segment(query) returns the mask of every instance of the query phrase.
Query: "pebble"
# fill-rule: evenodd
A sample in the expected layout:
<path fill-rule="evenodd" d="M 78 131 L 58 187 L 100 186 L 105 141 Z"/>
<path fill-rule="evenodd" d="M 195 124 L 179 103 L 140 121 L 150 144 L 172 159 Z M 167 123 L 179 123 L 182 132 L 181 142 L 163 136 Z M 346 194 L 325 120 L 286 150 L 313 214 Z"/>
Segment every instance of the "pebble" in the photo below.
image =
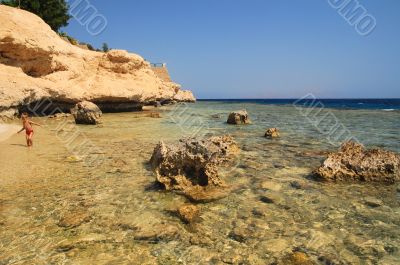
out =
<path fill-rule="evenodd" d="M 296 181 L 292 181 L 291 183 L 290 181 L 290 186 L 293 188 L 298 189 L 302 189 L 302 184 L 300 182 Z"/>

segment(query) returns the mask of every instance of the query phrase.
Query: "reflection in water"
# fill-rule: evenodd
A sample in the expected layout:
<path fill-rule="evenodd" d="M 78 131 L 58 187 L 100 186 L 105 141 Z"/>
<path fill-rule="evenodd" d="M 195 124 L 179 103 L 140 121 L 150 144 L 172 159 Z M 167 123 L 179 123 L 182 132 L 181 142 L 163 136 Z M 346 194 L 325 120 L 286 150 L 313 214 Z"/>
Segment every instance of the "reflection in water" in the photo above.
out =
<path fill-rule="evenodd" d="M 87 139 L 97 147 L 96 151 L 76 153 L 57 136 L 64 120 L 36 119 L 46 126 L 35 130 L 34 148 L 30 150 L 22 146 L 25 140 L 21 135 L 14 135 L 0 143 L 1 170 L 0 177 L 0 264 L 273 264 L 295 264 L 293 253 L 305 253 L 310 263 L 323 264 L 399 264 L 400 226 L 399 194 L 395 186 L 362 183 L 346 184 L 326 184 L 313 181 L 308 175 L 323 161 L 325 151 L 336 150 L 294 107 L 212 102 L 199 102 L 178 113 L 175 107 L 164 107 L 161 112 L 162 119 L 149 118 L 146 113 L 105 114 L 101 126 L 76 126 L 70 117 L 66 121 L 63 134 L 67 136 L 76 130 L 80 131 L 78 140 Z M 192 225 L 183 224 L 173 212 L 177 207 L 186 202 L 185 198 L 173 193 L 160 191 L 154 183 L 154 177 L 147 164 L 154 146 L 160 139 L 171 143 L 184 136 L 197 135 L 219 135 L 225 133 L 233 135 L 242 149 L 236 168 L 222 169 L 222 176 L 235 188 L 228 197 L 212 203 L 200 204 L 202 220 Z M 332 110 L 336 117 L 365 145 L 382 147 L 400 152 L 399 113 L 374 110 Z M 229 111 L 246 108 L 253 122 L 247 126 L 230 126 L 224 123 Z M 270 140 L 263 137 L 265 129 L 278 126 L 282 138 Z M 85 163 L 86 156 L 102 154 L 101 164 Z"/>

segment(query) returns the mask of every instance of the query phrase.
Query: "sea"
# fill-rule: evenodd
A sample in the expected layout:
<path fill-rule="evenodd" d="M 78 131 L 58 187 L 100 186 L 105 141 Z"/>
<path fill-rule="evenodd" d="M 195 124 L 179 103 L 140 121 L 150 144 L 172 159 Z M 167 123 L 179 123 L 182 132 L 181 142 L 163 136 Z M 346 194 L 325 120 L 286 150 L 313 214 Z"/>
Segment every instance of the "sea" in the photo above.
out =
<path fill-rule="evenodd" d="M 43 126 L 34 128 L 33 149 L 26 148 L 24 134 L 9 134 L 0 141 L 0 264 L 337 264 L 400 264 L 400 186 L 375 183 L 326 183 L 315 180 L 312 173 L 324 160 L 329 152 L 335 152 L 344 141 L 358 141 L 368 148 L 382 148 L 400 153 L 400 99 L 319 99 L 308 97 L 303 99 L 256 99 L 200 100 L 196 103 L 183 103 L 131 113 L 104 113 L 101 124 L 94 126 L 75 125 L 72 117 L 56 119 L 32 117 Z M 233 166 L 219 168 L 219 175 L 233 188 L 229 195 L 217 201 L 196 204 L 200 209 L 200 219 L 194 224 L 183 223 L 176 214 L 176 209 L 183 204 L 192 203 L 182 195 L 160 189 L 155 183 L 155 177 L 149 166 L 149 160 L 157 143 L 161 141 L 172 145 L 181 139 L 190 137 L 205 139 L 212 136 L 227 134 L 233 136 L 241 150 Z M 229 113 L 238 110 L 246 110 L 251 121 L 250 125 L 228 125 L 226 121 Z M 275 139 L 264 138 L 267 128 L 279 128 L 280 137 Z M 20 121 L 10 121 L 6 126 L 20 126 Z M 160 113 L 161 118 L 150 118 L 152 112 Z"/>

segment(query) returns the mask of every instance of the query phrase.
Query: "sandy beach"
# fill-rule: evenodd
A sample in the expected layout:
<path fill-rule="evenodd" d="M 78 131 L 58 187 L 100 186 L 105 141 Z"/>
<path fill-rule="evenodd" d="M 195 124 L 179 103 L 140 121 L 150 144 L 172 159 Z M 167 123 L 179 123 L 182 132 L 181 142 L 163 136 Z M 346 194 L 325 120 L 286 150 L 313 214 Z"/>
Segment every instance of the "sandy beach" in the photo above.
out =
<path fill-rule="evenodd" d="M 12 135 L 17 133 L 21 128 L 20 126 L 12 124 L 1 124 L 0 122 L 0 142 L 5 141 L 11 137 Z"/>

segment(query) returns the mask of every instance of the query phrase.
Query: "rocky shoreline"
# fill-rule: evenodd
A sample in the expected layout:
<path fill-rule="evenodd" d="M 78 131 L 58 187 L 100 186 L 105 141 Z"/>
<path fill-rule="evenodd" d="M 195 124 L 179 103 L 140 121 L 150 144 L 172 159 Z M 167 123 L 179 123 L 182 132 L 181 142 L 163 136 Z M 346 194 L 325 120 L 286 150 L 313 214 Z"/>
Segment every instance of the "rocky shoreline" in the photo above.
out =
<path fill-rule="evenodd" d="M 106 53 L 85 50 L 66 42 L 41 19 L 37 16 L 26 11 L 6 6 L 0 4 L 0 22 L 2 26 L 0 30 L 0 118 L 13 118 L 24 110 L 35 110 L 35 106 L 45 104 L 48 108 L 39 110 L 41 115 L 50 115 L 56 112 L 68 112 L 76 103 L 87 100 L 97 104 L 103 112 L 117 112 L 141 110 L 143 106 L 153 104 L 158 101 L 166 104 L 176 102 L 195 102 L 196 100 L 191 91 L 181 90 L 180 84 L 160 79 L 151 68 L 150 63 L 144 60 L 141 56 L 122 50 L 112 50 Z"/>

